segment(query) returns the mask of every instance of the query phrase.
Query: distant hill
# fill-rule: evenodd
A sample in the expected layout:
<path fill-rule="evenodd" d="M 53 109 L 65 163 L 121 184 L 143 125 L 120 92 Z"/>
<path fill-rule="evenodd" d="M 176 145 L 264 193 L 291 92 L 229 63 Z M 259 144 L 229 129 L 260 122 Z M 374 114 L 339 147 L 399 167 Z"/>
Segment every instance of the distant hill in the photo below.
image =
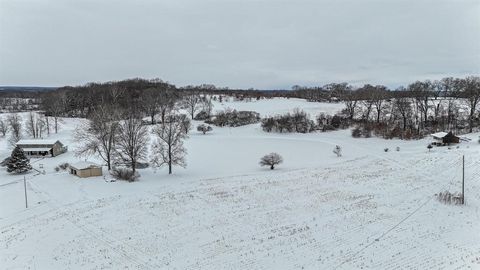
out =
<path fill-rule="evenodd" d="M 3 92 L 34 92 L 51 91 L 57 89 L 57 87 L 46 87 L 28 86 L 0 86 L 0 91 Z"/>

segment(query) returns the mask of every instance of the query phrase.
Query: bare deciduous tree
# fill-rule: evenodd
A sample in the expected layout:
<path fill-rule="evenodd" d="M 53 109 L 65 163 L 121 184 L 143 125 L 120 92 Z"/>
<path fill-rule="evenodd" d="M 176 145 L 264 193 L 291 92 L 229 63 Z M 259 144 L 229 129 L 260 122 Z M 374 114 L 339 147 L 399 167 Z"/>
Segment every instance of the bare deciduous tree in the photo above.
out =
<path fill-rule="evenodd" d="M 31 136 L 34 138 L 41 138 L 43 134 L 43 132 L 47 130 L 45 118 L 38 114 L 33 112 L 30 112 L 26 122 L 26 132 Z"/>
<path fill-rule="evenodd" d="M 387 99 L 388 95 L 387 89 L 386 87 L 381 85 L 377 85 L 372 93 L 374 106 L 377 114 L 376 117 L 376 122 L 379 123 L 382 112 L 385 108 L 385 100 Z"/>
<path fill-rule="evenodd" d="M 458 79 L 456 83 L 457 87 L 462 95 L 467 100 L 467 104 L 469 107 L 469 131 L 472 132 L 473 130 L 473 126 L 474 116 L 477 110 L 477 107 L 480 102 L 480 77 L 473 76 L 469 76 L 464 79 Z"/>
<path fill-rule="evenodd" d="M 21 117 L 17 114 L 12 114 L 8 116 L 8 123 L 10 127 L 11 135 L 9 139 L 9 143 L 14 146 L 21 139 L 22 135 L 22 121 Z"/>
<path fill-rule="evenodd" d="M 58 133 L 59 125 L 59 118 L 64 111 L 66 106 L 67 102 L 66 96 L 64 92 L 55 92 L 51 91 L 44 95 L 42 99 L 42 105 L 45 112 L 45 116 L 48 121 L 48 117 L 52 117 L 54 121 L 53 126 L 56 134 Z M 49 133 L 49 125 L 47 130 Z"/>
<path fill-rule="evenodd" d="M 409 85 L 408 88 L 411 92 L 414 98 L 415 98 L 416 104 L 420 111 L 423 119 L 423 122 L 425 125 L 428 120 L 428 113 L 430 106 L 430 98 L 432 95 L 432 83 L 428 80 L 423 82 L 419 81 L 416 81 L 416 82 Z"/>
<path fill-rule="evenodd" d="M 153 146 L 153 152 L 154 156 L 152 162 L 154 165 L 159 167 L 167 164 L 169 169 L 169 174 L 173 173 L 171 168 L 175 165 L 183 167 L 186 167 L 185 157 L 187 152 L 183 145 L 183 140 L 188 137 L 185 131 L 184 125 L 179 117 L 175 117 L 175 115 L 171 115 L 167 117 L 166 121 L 155 128 L 153 132 L 157 139 L 156 143 Z"/>
<path fill-rule="evenodd" d="M 137 162 L 146 158 L 148 138 L 148 129 L 143 125 L 140 117 L 131 114 L 119 122 L 117 135 L 115 141 L 116 142 L 115 146 L 117 157 L 120 163 L 132 168 L 133 173 L 135 174 Z"/>
<path fill-rule="evenodd" d="M 271 153 L 262 157 L 259 163 L 262 166 L 269 166 L 272 171 L 275 167 L 277 165 L 283 162 L 283 158 L 277 153 Z"/>
<path fill-rule="evenodd" d="M 362 102 L 360 102 L 364 107 L 365 109 L 362 117 L 365 122 L 368 122 L 372 108 L 375 102 L 374 97 L 374 95 L 375 87 L 369 84 L 365 84 L 362 88 L 358 89 L 356 95 L 357 93 L 358 99 Z"/>
<path fill-rule="evenodd" d="M 399 114 L 403 121 L 403 130 L 406 130 L 407 122 L 407 120 L 411 117 L 412 113 L 412 109 L 410 99 L 405 97 L 395 98 L 394 105 L 395 111 Z"/>
<path fill-rule="evenodd" d="M 6 120 L 2 117 L 0 117 L 0 132 L 3 138 L 4 137 L 5 137 L 9 130 L 9 126 L 7 122 L 7 120 Z"/>
<path fill-rule="evenodd" d="M 121 98 L 125 95 L 126 91 L 125 86 L 115 85 L 111 87 L 108 87 L 108 95 L 111 100 L 110 99 L 111 104 L 118 104 Z"/>
<path fill-rule="evenodd" d="M 450 130 L 452 122 L 454 122 L 454 117 L 457 105 L 456 103 L 458 94 L 455 87 L 455 79 L 451 77 L 446 77 L 448 78 L 443 78 L 441 81 L 442 86 L 443 94 L 447 99 L 446 107 L 447 115 L 447 130 Z"/>
<path fill-rule="evenodd" d="M 356 110 L 358 101 L 358 97 L 356 93 L 353 91 L 349 90 L 342 92 L 342 98 L 344 103 L 346 107 L 346 111 L 348 116 L 350 120 L 353 120 Z"/>
<path fill-rule="evenodd" d="M 198 94 L 193 93 L 185 96 L 184 96 L 183 100 L 183 104 L 184 108 L 188 111 L 191 117 L 191 119 L 193 119 L 196 112 L 198 110 L 202 100 Z"/>
<path fill-rule="evenodd" d="M 202 111 L 204 111 L 207 115 L 209 119 L 210 117 L 213 109 L 213 105 L 211 97 L 205 97 L 203 102 L 202 103 Z"/>
<path fill-rule="evenodd" d="M 178 120 L 181 121 L 182 127 L 186 135 L 190 131 L 191 127 L 191 121 L 188 117 L 188 116 L 184 114 L 180 114 L 179 116 L 178 114 Z"/>
<path fill-rule="evenodd" d="M 115 149 L 115 141 L 119 119 L 117 111 L 110 106 L 99 106 L 93 111 L 91 119 L 87 122 L 77 127 L 75 131 L 74 137 L 76 141 L 82 144 L 77 148 L 76 153 L 77 156 L 82 156 L 97 155 L 105 161 L 109 170 L 111 170 L 114 151 Z"/>
<path fill-rule="evenodd" d="M 143 109 L 148 116 L 150 117 L 152 126 L 154 123 L 155 125 L 155 117 L 159 112 L 160 114 L 160 104 L 162 101 L 161 89 L 154 88 L 150 88 L 145 90 L 142 94 L 141 99 L 142 97 L 142 105 Z"/>

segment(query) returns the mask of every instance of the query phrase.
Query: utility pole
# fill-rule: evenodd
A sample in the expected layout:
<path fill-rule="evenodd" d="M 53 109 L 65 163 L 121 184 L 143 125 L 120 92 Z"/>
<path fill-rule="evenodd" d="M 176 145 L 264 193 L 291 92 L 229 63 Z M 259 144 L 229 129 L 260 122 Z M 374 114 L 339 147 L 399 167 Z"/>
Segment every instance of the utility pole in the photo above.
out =
<path fill-rule="evenodd" d="M 463 154 L 462 159 L 462 203 L 464 206 L 465 202 L 465 198 L 464 187 L 465 171 L 465 157 Z"/>
<path fill-rule="evenodd" d="M 26 185 L 26 178 L 24 175 L 24 186 L 25 202 L 26 208 L 28 208 L 27 192 Z"/>

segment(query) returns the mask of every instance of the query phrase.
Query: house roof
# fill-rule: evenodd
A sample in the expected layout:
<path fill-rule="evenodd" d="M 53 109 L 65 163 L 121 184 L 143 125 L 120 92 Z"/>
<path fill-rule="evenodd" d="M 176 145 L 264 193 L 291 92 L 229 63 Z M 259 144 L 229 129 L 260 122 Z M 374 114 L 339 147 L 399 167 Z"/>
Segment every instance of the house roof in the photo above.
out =
<path fill-rule="evenodd" d="M 21 149 L 25 152 L 32 151 L 43 151 L 47 152 L 51 150 L 53 148 L 49 147 L 51 148 L 23 148 Z"/>
<path fill-rule="evenodd" d="M 79 161 L 81 162 L 75 162 L 77 163 L 70 164 L 70 168 L 71 167 L 78 170 L 88 169 L 93 167 L 97 168 L 102 166 L 99 165 L 91 162 L 83 161 Z"/>
<path fill-rule="evenodd" d="M 437 138 L 441 138 L 445 137 L 448 133 L 444 132 L 439 132 L 431 134 L 432 137 Z"/>
<path fill-rule="evenodd" d="M 58 140 L 46 139 L 32 139 L 28 140 L 29 139 L 25 140 L 20 140 L 15 144 L 20 145 L 52 145 L 59 141 Z"/>

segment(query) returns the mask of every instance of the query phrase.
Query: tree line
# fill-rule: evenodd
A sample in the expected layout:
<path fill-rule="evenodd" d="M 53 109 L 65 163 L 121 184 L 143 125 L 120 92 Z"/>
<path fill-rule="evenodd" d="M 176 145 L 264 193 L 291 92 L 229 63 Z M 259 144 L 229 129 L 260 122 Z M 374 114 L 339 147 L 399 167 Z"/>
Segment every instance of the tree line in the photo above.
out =
<path fill-rule="evenodd" d="M 334 83 L 319 87 L 306 87 L 294 86 L 293 89 L 297 97 L 313 101 L 343 102 L 344 106 L 343 112 L 339 115 L 343 121 L 347 120 L 347 126 L 355 125 L 365 133 L 369 134 L 373 131 L 379 135 L 389 138 L 394 137 L 408 138 L 422 136 L 430 132 L 442 130 L 450 130 L 460 133 L 472 132 L 480 127 L 479 111 L 480 95 L 480 76 L 470 76 L 465 78 L 456 78 L 448 77 L 438 80 L 416 81 L 406 86 L 391 90 L 382 85 L 374 85 L 366 84 L 360 87 L 355 87 L 346 83 Z"/>
<path fill-rule="evenodd" d="M 165 122 L 165 116 L 182 100 L 182 107 L 188 112 L 190 119 L 207 120 L 211 118 L 212 100 L 217 98 L 221 101 L 222 97 L 231 96 L 239 100 L 277 97 L 300 98 L 311 101 L 340 102 L 344 104 L 344 109 L 335 120 L 341 119 L 340 126 L 356 125 L 363 129 L 372 130 L 385 137 L 413 137 L 437 130 L 450 130 L 460 133 L 471 132 L 479 127 L 480 77 L 470 76 L 463 78 L 455 78 L 449 77 L 438 80 L 417 81 L 393 90 L 385 86 L 365 84 L 359 87 L 344 83 L 331 83 L 323 86 L 311 87 L 294 86 L 291 90 L 283 90 L 267 91 L 251 89 L 234 89 L 222 88 L 209 84 L 179 87 L 159 79 L 146 80 L 138 78 L 104 83 L 90 83 L 80 86 L 65 86 L 52 91 L 24 92 L 30 103 L 39 104 L 29 110 L 40 110 L 44 113 L 47 129 L 51 126 L 57 132 L 59 117 L 76 117 L 91 118 L 97 107 L 107 105 L 114 105 L 118 110 L 133 111 L 150 117 L 150 124 Z M 3 94 L 4 99 L 17 100 Z M 286 119 L 272 119 L 279 123 Z M 281 130 L 284 125 L 278 125 Z"/>

